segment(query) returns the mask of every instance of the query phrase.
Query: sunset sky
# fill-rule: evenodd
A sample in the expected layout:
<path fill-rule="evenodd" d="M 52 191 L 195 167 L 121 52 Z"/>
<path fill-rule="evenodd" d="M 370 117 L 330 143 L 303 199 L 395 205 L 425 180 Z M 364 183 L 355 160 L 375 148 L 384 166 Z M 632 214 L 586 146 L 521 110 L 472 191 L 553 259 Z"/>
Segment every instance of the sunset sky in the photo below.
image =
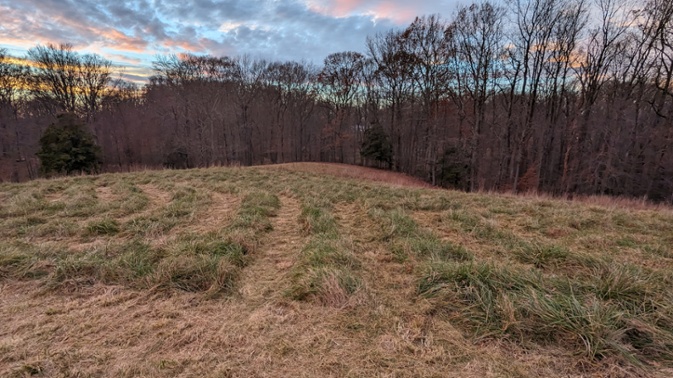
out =
<path fill-rule="evenodd" d="M 176 0 L 0 0 L 0 47 L 8 48 L 10 55 L 21 56 L 29 48 L 38 44 L 71 42 L 78 51 L 99 53 L 121 66 L 126 66 L 125 73 L 129 79 L 139 81 L 145 77 L 153 59 L 158 54 L 181 53 L 211 54 L 216 56 L 249 54 L 253 56 L 273 60 L 306 60 L 319 63 L 330 53 L 349 50 L 364 51 L 365 36 L 408 25 L 417 15 L 437 13 L 447 16 L 454 12 L 460 0 L 196 0 L 192 1 Z"/>

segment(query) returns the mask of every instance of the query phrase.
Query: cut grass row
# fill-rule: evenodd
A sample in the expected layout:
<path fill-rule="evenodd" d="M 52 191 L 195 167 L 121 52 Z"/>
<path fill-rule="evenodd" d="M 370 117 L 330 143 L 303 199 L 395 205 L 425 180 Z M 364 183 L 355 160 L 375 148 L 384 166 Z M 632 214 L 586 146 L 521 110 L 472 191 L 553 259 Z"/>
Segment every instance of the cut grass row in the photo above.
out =
<path fill-rule="evenodd" d="M 447 241 L 441 240 L 434 233 L 422 228 L 402 209 L 384 210 L 374 206 L 370 211 L 370 216 L 381 225 L 380 239 L 388 244 L 396 259 L 401 262 L 406 260 L 410 257 L 435 261 L 471 261 L 474 257 L 472 253 L 462 246 Z"/>
<path fill-rule="evenodd" d="M 362 266 L 353 251 L 353 245 L 346 235 L 342 235 L 338 223 L 333 214 L 331 203 L 314 199 L 307 199 L 303 205 L 300 220 L 304 231 L 309 237 L 309 241 L 302 249 L 292 271 L 292 285 L 287 294 L 291 299 L 314 301 L 327 306 L 338 307 L 346 305 L 351 297 L 363 289 L 363 281 L 358 272 Z"/>
<path fill-rule="evenodd" d="M 233 223 L 222 229 L 205 234 L 183 233 L 170 245 L 156 247 L 146 242 L 143 236 L 147 229 L 139 228 L 132 239 L 127 241 L 112 240 L 104 244 L 99 244 L 82 252 L 71 251 L 67 247 L 54 249 L 46 245 L 36 245 L 17 242 L 0 242 L 0 278 L 10 278 L 21 279 L 47 277 L 48 287 L 76 287 L 98 283 L 122 285 L 137 288 L 170 288 L 193 292 L 204 292 L 211 295 L 231 292 L 241 269 L 248 263 L 249 256 L 255 249 L 265 233 L 271 230 L 270 217 L 274 216 L 280 205 L 278 198 L 266 192 L 256 191 L 244 196 L 241 206 Z M 172 202 L 160 212 L 164 215 L 157 220 L 164 223 L 187 215 L 187 209 L 191 212 L 196 201 L 203 201 L 203 195 L 193 189 L 176 191 Z M 119 232 L 119 224 L 114 220 L 106 219 L 89 223 L 86 231 L 92 235 L 107 235 Z"/>

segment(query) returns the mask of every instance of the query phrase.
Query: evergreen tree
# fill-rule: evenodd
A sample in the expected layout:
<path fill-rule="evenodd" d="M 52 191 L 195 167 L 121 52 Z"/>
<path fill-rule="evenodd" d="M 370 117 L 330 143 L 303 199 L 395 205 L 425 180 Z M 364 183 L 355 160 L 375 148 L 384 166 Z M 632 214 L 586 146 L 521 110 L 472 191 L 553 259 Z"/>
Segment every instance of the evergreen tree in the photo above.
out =
<path fill-rule="evenodd" d="M 62 114 L 57 117 L 57 121 L 48 127 L 40 139 L 40 149 L 37 155 L 41 162 L 41 169 L 44 174 L 49 175 L 53 173 L 59 174 L 86 173 L 94 173 L 98 171 L 100 163 L 100 149 L 95 143 L 92 135 L 74 114 Z"/>
<path fill-rule="evenodd" d="M 470 186 L 469 179 L 469 158 L 465 152 L 454 146 L 446 148 L 442 157 L 439 162 L 440 169 L 438 180 L 438 185 L 446 187 L 452 187 L 457 189 L 468 190 Z"/>
<path fill-rule="evenodd" d="M 362 145 L 361 154 L 364 158 L 372 159 L 381 163 L 385 163 L 387 167 L 391 167 L 393 154 L 391 142 L 389 137 L 382 126 L 376 122 L 372 127 L 365 131 Z"/>

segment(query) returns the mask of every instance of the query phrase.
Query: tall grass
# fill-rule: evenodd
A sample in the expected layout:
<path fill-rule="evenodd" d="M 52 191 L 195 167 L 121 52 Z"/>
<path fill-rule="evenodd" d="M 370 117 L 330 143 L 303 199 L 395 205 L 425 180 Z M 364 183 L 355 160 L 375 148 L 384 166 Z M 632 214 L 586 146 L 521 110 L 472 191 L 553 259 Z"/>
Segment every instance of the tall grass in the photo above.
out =
<path fill-rule="evenodd" d="M 429 264 L 418 286 L 419 294 L 436 299 L 436 307 L 479 337 L 494 337 L 509 340 L 525 340 L 540 345 L 552 344 L 566 348 L 590 359 L 620 358 L 625 362 L 646 366 L 655 350 L 658 359 L 667 360 L 673 359 L 673 331 L 669 321 L 672 308 L 669 295 L 662 295 L 656 280 L 631 267 L 610 266 L 599 276 L 570 281 L 547 277 L 539 272 L 510 267 L 500 267 L 483 263 L 449 263 Z M 663 316 L 657 320 L 651 316 Z"/>
<path fill-rule="evenodd" d="M 305 233 L 310 237 L 309 241 L 302 250 L 292 272 L 292 287 L 287 291 L 288 296 L 296 300 L 313 300 L 327 306 L 339 307 L 347 304 L 351 296 L 361 290 L 363 283 L 357 272 L 361 266 L 359 261 L 353 253 L 353 244 L 341 234 L 338 223 L 334 217 L 331 210 L 325 202 L 317 199 L 309 199 L 303 205 L 299 221 Z"/>
<path fill-rule="evenodd" d="M 469 261 L 473 259 L 473 254 L 464 247 L 453 243 L 447 240 L 442 240 L 431 231 L 420 227 L 405 211 L 399 208 L 391 210 L 383 210 L 379 208 L 375 208 L 370 211 L 370 216 L 376 220 L 381 225 L 380 238 L 389 244 L 393 253 L 399 261 L 403 261 L 412 256 L 423 259 L 427 258 L 440 261 L 452 260 L 455 261 Z"/>

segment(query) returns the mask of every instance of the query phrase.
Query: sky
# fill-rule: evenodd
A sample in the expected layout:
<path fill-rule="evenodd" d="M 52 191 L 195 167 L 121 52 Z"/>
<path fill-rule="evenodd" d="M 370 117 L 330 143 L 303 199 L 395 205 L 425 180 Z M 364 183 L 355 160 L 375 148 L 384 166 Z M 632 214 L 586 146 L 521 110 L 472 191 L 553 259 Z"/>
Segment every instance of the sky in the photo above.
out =
<path fill-rule="evenodd" d="M 7 48 L 12 56 L 22 56 L 30 48 L 38 44 L 71 43 L 77 51 L 101 54 L 123 69 L 127 79 L 140 82 L 147 76 L 152 60 L 158 55 L 188 53 L 218 56 L 235 56 L 247 54 L 253 57 L 271 60 L 302 60 L 319 64 L 330 53 L 342 51 L 364 51 L 366 37 L 377 33 L 408 26 L 416 16 L 438 13 L 446 17 L 454 13 L 460 0 L 195 0 L 0 0 L 0 48 Z"/>

